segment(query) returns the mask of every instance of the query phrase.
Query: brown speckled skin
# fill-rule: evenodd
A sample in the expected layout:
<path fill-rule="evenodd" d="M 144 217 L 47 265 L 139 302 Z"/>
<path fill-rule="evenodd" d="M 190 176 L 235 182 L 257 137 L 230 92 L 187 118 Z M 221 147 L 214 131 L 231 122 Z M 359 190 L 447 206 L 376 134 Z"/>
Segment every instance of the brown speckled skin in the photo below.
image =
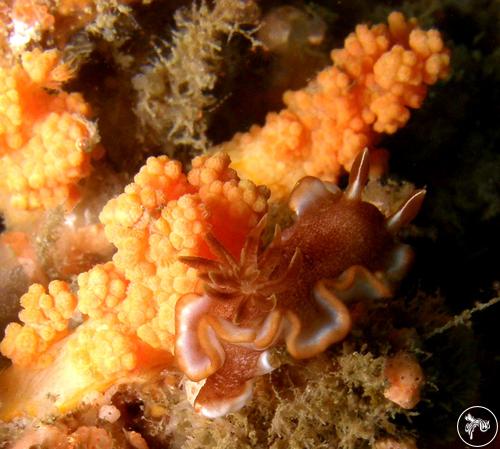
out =
<path fill-rule="evenodd" d="M 342 195 L 329 199 L 325 199 L 301 215 L 293 226 L 284 231 L 283 236 L 284 260 L 289 259 L 297 247 L 303 253 L 303 266 L 295 283 L 279 296 L 278 304 L 281 307 L 303 313 L 307 311 L 308 298 L 317 280 L 335 278 L 352 265 L 361 265 L 371 270 L 379 267 L 381 259 L 392 243 L 392 238 L 385 228 L 385 218 L 376 207 L 371 204 L 356 200 L 348 200 Z"/>
<path fill-rule="evenodd" d="M 215 402 L 222 398 L 235 397 L 240 395 L 244 389 L 245 383 L 255 377 L 255 368 L 261 352 L 244 348 L 226 343 L 223 346 L 226 353 L 226 359 L 224 365 L 215 373 L 207 378 L 206 382 L 196 399 L 196 404 L 205 404 Z"/>

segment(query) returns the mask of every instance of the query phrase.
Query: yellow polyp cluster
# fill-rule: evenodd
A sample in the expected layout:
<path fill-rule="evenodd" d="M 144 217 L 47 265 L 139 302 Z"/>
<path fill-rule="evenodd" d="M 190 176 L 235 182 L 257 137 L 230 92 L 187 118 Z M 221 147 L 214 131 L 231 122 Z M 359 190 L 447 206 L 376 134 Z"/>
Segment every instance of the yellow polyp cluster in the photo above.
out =
<path fill-rule="evenodd" d="M 437 30 L 424 31 L 418 28 L 415 19 L 408 20 L 400 13 L 393 12 L 388 19 L 388 25 L 382 24 L 372 26 L 360 25 L 345 40 L 344 48 L 333 50 L 331 56 L 334 65 L 323 70 L 305 89 L 293 92 L 286 92 L 283 98 L 287 108 L 279 113 L 269 113 L 264 127 L 254 126 L 247 133 L 239 134 L 218 148 L 229 153 L 233 162 L 232 166 L 241 174 L 256 183 L 269 185 L 274 197 L 285 197 L 297 180 L 306 175 L 317 176 L 323 179 L 335 181 L 344 168 L 349 171 L 355 158 L 364 147 L 373 145 L 380 133 L 393 133 L 406 124 L 410 116 L 410 108 L 419 108 L 425 98 L 428 86 L 447 76 L 450 62 L 449 52 Z M 385 166 L 383 153 L 375 150 L 372 165 L 379 174 Z"/>
<path fill-rule="evenodd" d="M 91 318 L 101 318 L 114 311 L 119 304 L 125 300 L 128 283 L 123 277 L 121 273 L 117 270 L 112 262 L 107 263 L 94 266 L 91 270 L 80 274 L 78 277 L 78 308 L 83 314 L 87 315 Z"/>
<path fill-rule="evenodd" d="M 33 284 L 25 295 L 21 296 L 21 304 L 23 308 L 19 314 L 19 319 L 25 324 L 12 323 L 7 326 L 5 338 L 0 344 L 0 351 L 6 356 L 12 359 L 14 363 L 24 366 L 34 366 L 45 365 L 48 361 L 45 354 L 49 347 L 68 333 L 68 324 L 75 310 L 77 303 L 75 295 L 71 292 L 68 284 L 61 281 L 53 281 L 49 284 L 48 293 L 41 284 Z"/>
<path fill-rule="evenodd" d="M 9 193 L 12 206 L 23 209 L 46 209 L 62 204 L 72 204 L 79 196 L 77 183 L 92 172 L 91 162 L 103 156 L 103 148 L 97 144 L 98 138 L 96 127 L 90 120 L 90 108 L 79 93 L 49 92 L 47 88 L 53 89 L 72 76 L 71 70 L 64 64 L 60 64 L 60 54 L 57 50 L 35 51 L 23 53 L 23 64 L 7 68 L 0 67 L 0 186 Z"/>
<path fill-rule="evenodd" d="M 218 233 L 218 239 L 237 257 L 249 230 L 256 225 L 259 219 L 267 209 L 268 188 L 264 186 L 256 186 L 253 182 L 240 179 L 234 170 L 230 168 L 231 161 L 227 153 L 218 153 L 211 156 L 199 156 L 193 160 L 193 168 L 188 177 L 189 182 L 199 188 L 199 197 L 210 212 L 210 219 Z"/>
<path fill-rule="evenodd" d="M 229 158 L 227 154 L 223 153 L 219 153 L 211 156 L 200 156 L 193 159 L 192 164 L 192 168 L 188 175 L 188 179 L 190 184 L 201 189 L 211 185 L 214 181 L 224 182 L 238 179 L 238 176 L 235 170 L 229 167 Z"/>
<path fill-rule="evenodd" d="M 118 268 L 122 271 L 129 280 L 141 280 L 155 275 L 155 263 L 150 254 L 157 249 L 150 246 L 149 240 L 152 234 L 157 233 L 158 227 L 153 231 L 150 227 L 160 218 L 162 210 L 171 200 L 175 200 L 188 191 L 189 187 L 181 166 L 180 162 L 169 160 L 165 155 L 157 158 L 149 158 L 146 164 L 134 178 L 134 183 L 126 186 L 124 194 L 114 199 L 110 200 L 101 213 L 100 218 L 105 227 L 106 236 L 119 249 L 113 260 Z M 168 258 L 174 254 L 164 242 L 162 256 Z"/>
<path fill-rule="evenodd" d="M 20 366 L 25 367 L 32 365 L 35 359 L 41 358 L 50 345 L 31 327 L 27 326 L 23 326 L 17 323 L 10 323 L 5 330 L 5 336 L 0 345 L 0 350 L 2 354 L 11 359 L 15 363 Z M 41 363 L 44 364 L 44 359 Z"/>
<path fill-rule="evenodd" d="M 142 206 L 146 209 L 152 211 L 162 206 L 170 200 L 176 199 L 185 193 L 189 189 L 186 178 L 182 171 L 182 167 L 180 162 L 171 160 L 164 156 L 156 158 L 152 157 L 148 159 L 145 166 L 141 168 L 139 172 L 134 178 L 134 183 L 127 186 L 124 192 L 130 195 L 136 194 Z"/>
<path fill-rule="evenodd" d="M 100 377 L 107 377 L 131 371 L 136 368 L 138 359 L 138 350 L 137 339 L 123 330 L 123 327 L 113 319 L 105 319 L 103 320 L 96 320 L 79 330 L 72 339 L 68 340 L 68 349 L 73 361 L 77 368 L 83 371 L 90 371 L 92 375 Z"/>
<path fill-rule="evenodd" d="M 76 299 L 66 282 L 56 280 L 51 282 L 48 287 L 48 293 L 45 292 L 45 288 L 39 284 L 33 284 L 29 289 L 27 293 L 21 297 L 21 303 L 23 310 L 18 314 L 21 321 L 36 328 L 45 340 L 51 338 L 53 331 L 61 331 L 66 329 L 68 321 L 71 317 L 76 307 Z"/>
<path fill-rule="evenodd" d="M 171 251 L 192 250 L 198 247 L 202 244 L 204 232 L 206 231 L 205 221 L 207 217 L 207 213 L 206 208 L 199 195 L 191 194 L 185 194 L 176 201 L 169 203 L 162 211 L 161 217 L 155 222 L 154 229 L 150 241 L 151 245 L 158 243 L 160 248 L 151 247 L 150 257 L 157 262 L 161 262 Z M 170 259 L 165 262 L 172 262 L 175 260 Z M 162 248 L 168 250 L 162 252 Z"/>
<path fill-rule="evenodd" d="M 60 87 L 60 84 L 72 78 L 74 74 L 70 67 L 66 63 L 61 63 L 59 51 L 53 49 L 44 51 L 37 48 L 29 52 L 24 52 L 21 56 L 23 68 L 34 83 L 50 88 L 56 89 Z"/>
<path fill-rule="evenodd" d="M 156 301 L 151 290 L 145 286 L 138 283 L 132 283 L 129 287 L 125 301 L 122 304 L 118 313 L 118 319 L 132 329 L 136 329 L 145 323 L 150 321 L 155 317 L 157 310 Z"/>

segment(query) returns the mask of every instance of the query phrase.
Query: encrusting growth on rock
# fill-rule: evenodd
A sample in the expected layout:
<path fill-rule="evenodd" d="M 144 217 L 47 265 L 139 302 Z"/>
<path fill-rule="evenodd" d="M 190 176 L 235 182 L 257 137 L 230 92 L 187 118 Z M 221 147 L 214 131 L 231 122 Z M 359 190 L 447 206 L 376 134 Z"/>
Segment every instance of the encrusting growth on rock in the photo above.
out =
<path fill-rule="evenodd" d="M 420 108 L 426 95 L 428 86 L 447 76 L 450 62 L 449 50 L 445 46 L 438 30 L 421 30 L 414 19 L 406 20 L 402 13 L 394 12 L 389 15 L 388 25 L 380 24 L 372 26 L 360 25 L 346 38 L 344 48 L 332 50 L 331 55 L 334 65 L 322 70 L 304 90 L 286 92 L 283 98 L 286 108 L 277 113 L 269 113 L 264 127 L 254 126 L 246 133 L 238 134 L 230 141 L 215 148 L 228 152 L 232 160 L 232 165 L 241 174 L 257 183 L 267 185 L 275 197 L 284 198 L 296 182 L 304 176 L 315 176 L 335 182 L 343 169 L 350 171 L 353 161 L 363 148 L 376 146 L 378 136 L 383 133 L 391 134 L 406 124 L 410 116 L 410 109 Z M 372 171 L 378 175 L 385 169 L 386 155 L 380 150 L 372 151 Z"/>
<path fill-rule="evenodd" d="M 384 393 L 385 397 L 406 409 L 412 409 L 420 400 L 420 391 L 425 379 L 422 369 L 416 358 L 412 355 L 404 352 L 400 352 L 392 357 L 388 358 L 385 368 L 385 375 L 389 383 L 389 385 Z"/>

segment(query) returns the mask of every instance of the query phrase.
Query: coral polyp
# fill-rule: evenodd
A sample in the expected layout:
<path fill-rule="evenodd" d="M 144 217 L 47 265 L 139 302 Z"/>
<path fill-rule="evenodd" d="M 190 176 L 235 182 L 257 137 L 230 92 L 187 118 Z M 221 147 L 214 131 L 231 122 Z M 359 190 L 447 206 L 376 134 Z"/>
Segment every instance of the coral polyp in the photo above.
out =
<path fill-rule="evenodd" d="M 205 237 L 215 259 L 181 257 L 181 261 L 198 270 L 204 283 L 204 294 L 191 293 L 180 298 L 176 305 L 176 333 L 175 354 L 180 367 L 194 381 L 205 381 L 195 401 L 196 408 L 206 416 L 215 417 L 240 409 L 251 395 L 254 378 L 271 371 L 270 348 L 283 343 L 294 358 L 300 359 L 313 357 L 346 337 L 352 325 L 348 304 L 374 298 L 392 296 L 392 288 L 404 275 L 412 259 L 409 247 L 394 241 L 394 235 L 416 216 L 425 194 L 424 190 L 417 191 L 388 219 L 373 205 L 361 200 L 361 194 L 369 173 L 369 152 L 365 149 L 354 163 L 347 189 L 343 193 L 335 186 L 312 177 L 303 178 L 290 194 L 289 205 L 296 215 L 295 223 L 282 233 L 277 230 L 271 243 L 260 253 L 260 235 L 264 225 L 263 221 L 250 232 L 242 249 L 239 262 L 210 234 Z"/>

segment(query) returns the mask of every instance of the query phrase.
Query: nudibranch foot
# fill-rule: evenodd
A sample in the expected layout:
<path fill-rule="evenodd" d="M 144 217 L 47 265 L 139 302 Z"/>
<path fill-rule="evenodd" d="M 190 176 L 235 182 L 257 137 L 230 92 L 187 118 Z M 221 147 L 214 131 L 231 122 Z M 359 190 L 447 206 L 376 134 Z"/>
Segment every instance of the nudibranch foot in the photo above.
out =
<path fill-rule="evenodd" d="M 358 301 L 370 299 L 385 298 L 392 296 L 392 290 L 387 281 L 381 276 L 377 277 L 374 273 L 362 266 L 356 265 L 344 271 L 340 276 L 335 279 L 328 279 L 323 281 L 324 288 L 335 293 L 336 296 L 341 299 L 344 303 L 348 304 L 353 301 Z"/>
<path fill-rule="evenodd" d="M 226 360 L 223 367 L 207 379 L 201 388 L 194 402 L 195 410 L 205 416 L 211 418 L 216 418 L 241 409 L 252 397 L 254 382 L 256 377 L 270 372 L 274 369 L 269 362 L 268 351 L 257 351 L 251 348 L 227 344 L 223 344 L 226 354 Z"/>
<path fill-rule="evenodd" d="M 219 369 L 224 363 L 225 355 L 221 345 L 212 327 L 207 325 L 205 317 L 213 304 L 214 300 L 206 295 L 189 294 L 182 296 L 178 303 L 176 318 L 176 355 L 178 364 L 185 374 L 193 381 L 199 381 L 208 377 Z"/>
<path fill-rule="evenodd" d="M 310 319 L 306 321 L 300 318 L 296 312 L 288 311 L 286 316 L 287 320 L 287 325 L 285 329 L 285 339 L 288 352 L 296 359 L 305 359 L 321 353 L 331 345 L 345 339 L 351 328 L 351 320 L 349 311 L 333 290 L 329 290 L 326 285 L 325 280 L 320 280 L 314 286 L 312 290 L 312 295 L 314 298 L 317 311 Z"/>
<path fill-rule="evenodd" d="M 217 418 L 239 410 L 249 401 L 253 393 L 254 380 L 249 380 L 242 385 L 241 392 L 238 390 L 236 395 L 231 397 L 228 396 L 227 391 L 222 395 L 215 398 L 210 396 L 205 398 L 203 395 L 204 387 L 202 389 L 195 402 L 195 411 L 208 418 Z M 209 385 L 205 391 L 210 391 L 210 383 Z"/>
<path fill-rule="evenodd" d="M 365 300 L 391 297 L 394 289 L 409 269 L 413 256 L 412 249 L 396 240 L 396 233 L 414 218 L 421 206 L 426 191 L 418 190 L 391 216 L 387 217 L 372 204 L 362 200 L 363 190 L 369 175 L 370 155 L 366 148 L 354 162 L 345 192 L 332 184 L 310 176 L 300 180 L 290 194 L 289 207 L 295 214 L 295 222 L 283 231 L 276 227 L 273 239 L 267 246 L 262 243 L 261 236 L 267 222 L 266 216 L 248 233 L 238 259 L 210 232 L 204 236 L 212 258 L 181 257 L 180 261 L 198 270 L 200 280 L 204 282 L 204 292 L 184 295 L 176 304 L 176 333 L 175 354 L 179 367 L 193 381 L 204 381 L 194 401 L 196 409 L 206 416 L 215 417 L 240 409 L 251 396 L 254 378 L 275 369 L 270 360 L 270 348 L 283 344 L 295 359 L 310 358 L 324 351 L 331 345 L 341 341 L 349 334 L 352 324 L 349 304 Z"/>

